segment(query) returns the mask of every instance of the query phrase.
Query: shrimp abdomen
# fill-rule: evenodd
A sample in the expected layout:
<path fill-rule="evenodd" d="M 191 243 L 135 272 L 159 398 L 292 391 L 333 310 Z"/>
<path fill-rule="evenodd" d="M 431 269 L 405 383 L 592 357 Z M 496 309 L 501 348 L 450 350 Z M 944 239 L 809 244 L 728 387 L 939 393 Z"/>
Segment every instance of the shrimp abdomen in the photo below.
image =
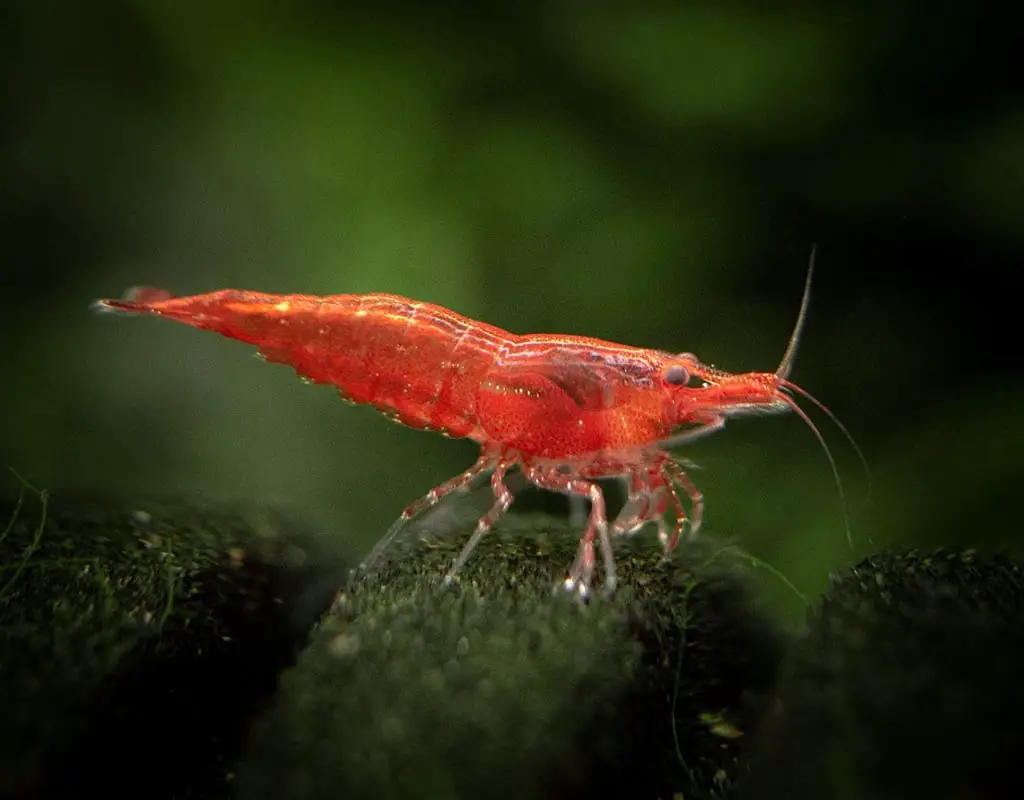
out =
<path fill-rule="evenodd" d="M 100 310 L 158 315 L 255 345 L 268 361 L 290 365 L 307 380 L 336 386 L 348 401 L 370 404 L 389 417 L 409 426 L 441 431 L 452 436 L 471 436 L 477 429 L 475 407 L 477 386 L 492 362 L 495 348 L 512 338 L 509 333 L 432 304 L 417 302 L 391 294 L 281 295 L 229 289 L 201 295 L 174 297 L 164 290 L 147 288 L 130 291 L 123 300 L 100 300 L 95 305 Z"/>

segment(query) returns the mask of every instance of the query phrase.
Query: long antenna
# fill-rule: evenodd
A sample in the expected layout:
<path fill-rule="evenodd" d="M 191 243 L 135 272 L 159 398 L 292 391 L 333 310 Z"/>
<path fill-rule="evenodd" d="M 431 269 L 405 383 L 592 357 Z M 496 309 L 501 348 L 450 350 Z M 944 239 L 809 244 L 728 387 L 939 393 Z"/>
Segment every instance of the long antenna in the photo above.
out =
<path fill-rule="evenodd" d="M 849 515 L 846 504 L 845 494 L 836 462 L 823 436 L 813 422 L 791 397 L 783 395 L 782 398 L 801 419 L 804 423 L 808 425 L 826 453 L 838 492 L 842 511 L 848 546 L 852 549 L 852 536 Z"/>
<path fill-rule="evenodd" d="M 817 244 L 812 246 L 808 270 L 806 277 L 802 300 L 795 325 L 784 354 L 775 374 L 779 379 L 786 379 L 791 371 L 797 350 L 802 334 L 809 306 L 810 292 L 815 262 Z"/>

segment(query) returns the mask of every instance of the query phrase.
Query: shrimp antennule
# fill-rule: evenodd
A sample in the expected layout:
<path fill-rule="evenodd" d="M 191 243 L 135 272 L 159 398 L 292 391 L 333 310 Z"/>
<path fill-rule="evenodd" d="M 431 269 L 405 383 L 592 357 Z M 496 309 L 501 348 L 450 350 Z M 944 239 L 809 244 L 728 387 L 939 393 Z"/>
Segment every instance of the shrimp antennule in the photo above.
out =
<path fill-rule="evenodd" d="M 809 307 L 811 285 L 815 264 L 816 244 L 812 249 L 800 308 L 794 328 L 781 361 L 775 373 L 776 377 L 783 381 L 790 374 L 803 331 Z"/>

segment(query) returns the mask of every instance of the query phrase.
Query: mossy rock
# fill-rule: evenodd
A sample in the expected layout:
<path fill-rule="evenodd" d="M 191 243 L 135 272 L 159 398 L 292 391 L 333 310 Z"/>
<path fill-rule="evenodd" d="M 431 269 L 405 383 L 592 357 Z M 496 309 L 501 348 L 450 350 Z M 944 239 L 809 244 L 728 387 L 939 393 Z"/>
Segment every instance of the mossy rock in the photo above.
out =
<path fill-rule="evenodd" d="M 0 546 L 0 797 L 77 797 L 93 791 L 151 797 L 226 796 L 233 758 L 241 747 L 248 722 L 275 687 L 279 671 L 290 662 L 345 574 L 319 538 L 267 512 L 188 507 L 174 502 L 140 501 L 129 506 L 105 500 L 26 498 L 0 504 L 0 519 L 11 520 Z"/>
<path fill-rule="evenodd" d="M 293 668 L 284 674 L 276 702 L 260 722 L 237 779 L 238 798 L 507 798 L 610 796 L 636 798 L 717 796 L 728 789 L 748 730 L 772 686 L 784 643 L 782 635 L 758 610 L 746 586 L 746 571 L 727 549 L 709 539 L 679 547 L 667 563 L 653 534 L 621 540 L 615 548 L 621 586 L 611 598 L 596 595 L 585 605 L 560 587 L 580 535 L 542 515 L 512 515 L 480 543 L 452 588 L 439 583 L 466 536 L 449 535 L 412 539 L 395 546 L 385 567 L 341 596 Z M 472 519 L 451 524 L 452 531 L 472 532 Z"/>
<path fill-rule="evenodd" d="M 763 728 L 742 798 L 838 798 L 948 798 L 1024 797 L 1024 781 L 1019 766 L 1024 753 L 1024 682 L 1020 679 L 1024 657 L 1024 572 L 1018 564 L 1003 556 L 984 557 L 972 550 L 943 550 L 927 553 L 911 550 L 879 554 L 834 577 L 831 590 L 811 616 L 808 633 L 783 671 L 777 707 Z"/>

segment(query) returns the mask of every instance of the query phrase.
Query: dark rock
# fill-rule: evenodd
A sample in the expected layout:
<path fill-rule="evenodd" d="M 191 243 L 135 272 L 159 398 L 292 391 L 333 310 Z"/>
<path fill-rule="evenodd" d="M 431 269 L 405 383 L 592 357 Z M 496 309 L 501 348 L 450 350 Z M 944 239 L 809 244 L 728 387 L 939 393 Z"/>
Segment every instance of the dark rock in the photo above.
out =
<path fill-rule="evenodd" d="M 249 753 L 240 767 L 237 790 L 239 798 L 536 797 L 710 797 L 727 790 L 747 731 L 772 683 L 783 645 L 779 633 L 753 609 L 736 559 L 711 540 L 680 546 L 670 562 L 660 560 L 660 546 L 652 533 L 617 543 L 620 588 L 610 599 L 596 595 L 585 605 L 559 586 L 574 555 L 579 534 L 552 524 L 548 517 L 511 516 L 481 542 L 452 588 L 439 583 L 465 536 L 404 542 L 377 575 L 342 595 L 294 667 L 285 674 L 275 704 L 259 724 Z M 454 527 L 471 532 L 472 520 Z"/>
<path fill-rule="evenodd" d="M 288 664 L 332 596 L 324 581 L 341 585 L 342 571 L 317 538 L 267 513 L 191 509 L 177 503 L 135 503 L 130 510 L 103 501 L 50 500 L 0 504 L 0 519 L 11 520 L 0 546 L 0 797 L 78 797 L 96 793 L 153 798 L 226 796 L 234 757 L 242 746 L 249 721 L 274 689 L 280 669 Z"/>

